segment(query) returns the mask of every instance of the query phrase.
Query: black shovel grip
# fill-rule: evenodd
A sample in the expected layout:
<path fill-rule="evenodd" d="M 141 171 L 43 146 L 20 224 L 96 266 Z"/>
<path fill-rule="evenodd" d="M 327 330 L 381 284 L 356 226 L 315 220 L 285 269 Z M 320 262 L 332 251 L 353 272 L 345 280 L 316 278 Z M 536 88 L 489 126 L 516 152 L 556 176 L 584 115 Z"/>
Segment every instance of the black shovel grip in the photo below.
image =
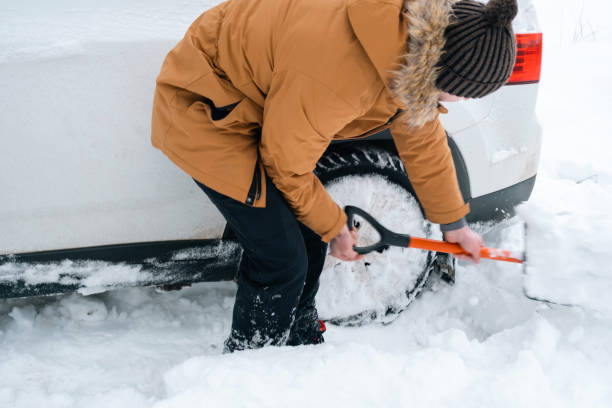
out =
<path fill-rule="evenodd" d="M 408 247 L 410 244 L 410 235 L 399 234 L 389 230 L 380 224 L 375 218 L 365 211 L 357 207 L 348 205 L 344 209 L 347 215 L 347 222 L 349 230 L 356 226 L 354 224 L 354 216 L 358 215 L 364 218 L 367 222 L 371 224 L 378 233 L 380 237 L 380 241 L 372 245 L 361 247 L 354 246 L 353 249 L 359 254 L 364 255 L 374 251 L 380 251 L 390 246 Z"/>

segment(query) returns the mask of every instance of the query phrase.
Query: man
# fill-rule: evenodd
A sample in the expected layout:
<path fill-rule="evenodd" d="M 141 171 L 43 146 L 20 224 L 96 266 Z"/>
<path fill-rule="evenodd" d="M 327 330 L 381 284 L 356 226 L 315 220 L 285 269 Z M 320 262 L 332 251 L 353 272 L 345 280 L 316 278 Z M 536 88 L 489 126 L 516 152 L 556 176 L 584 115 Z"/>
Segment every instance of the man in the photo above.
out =
<path fill-rule="evenodd" d="M 153 110 L 152 142 L 198 183 L 227 221 L 244 248 L 231 332 L 224 349 L 230 351 L 272 345 L 322 343 L 324 327 L 318 320 L 314 300 L 328 242 L 330 254 L 348 262 L 361 259 L 353 250 L 357 232 L 348 230 L 345 212 L 335 204 L 313 172 L 317 162 L 333 139 L 345 139 L 377 132 L 389 126 L 399 153 L 428 219 L 441 225 L 446 240 L 459 243 L 476 263 L 482 239 L 467 226 L 464 217 L 470 210 L 459 192 L 454 165 L 437 113 L 446 111 L 438 102 L 485 96 L 502 86 L 510 76 L 515 60 L 515 41 L 510 24 L 517 11 L 516 0 L 492 0 L 486 5 L 470 0 L 297 0 L 230 0 L 202 14 L 191 26 L 182 41 L 167 55 L 158 78 Z"/>

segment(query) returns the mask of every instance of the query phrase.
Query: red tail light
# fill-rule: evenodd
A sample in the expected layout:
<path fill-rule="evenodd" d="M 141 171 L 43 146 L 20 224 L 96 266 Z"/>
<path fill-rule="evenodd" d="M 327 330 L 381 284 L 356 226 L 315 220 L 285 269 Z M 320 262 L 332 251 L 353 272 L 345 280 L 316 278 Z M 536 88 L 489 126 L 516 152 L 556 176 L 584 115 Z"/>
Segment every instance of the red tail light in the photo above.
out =
<path fill-rule="evenodd" d="M 517 44 L 517 51 L 516 62 L 511 76 L 507 83 L 509 85 L 513 85 L 535 83 L 539 82 L 540 76 L 542 53 L 542 33 L 536 33 L 532 34 L 516 34 Z"/>

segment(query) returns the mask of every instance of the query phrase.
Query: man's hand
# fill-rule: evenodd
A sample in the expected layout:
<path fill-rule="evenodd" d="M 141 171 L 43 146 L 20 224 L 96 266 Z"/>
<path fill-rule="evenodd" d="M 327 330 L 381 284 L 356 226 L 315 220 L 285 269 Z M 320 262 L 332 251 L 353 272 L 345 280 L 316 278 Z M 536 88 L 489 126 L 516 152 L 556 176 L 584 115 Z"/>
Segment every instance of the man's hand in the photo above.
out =
<path fill-rule="evenodd" d="M 459 229 L 444 232 L 444 237 L 446 241 L 459 244 L 467 254 L 465 255 L 454 255 L 458 258 L 464 260 L 471 260 L 478 265 L 480 258 L 480 248 L 483 244 L 483 241 L 480 235 L 470 229 L 467 225 Z"/>
<path fill-rule="evenodd" d="M 357 253 L 353 250 L 353 246 L 357 244 L 357 237 L 358 233 L 356 229 L 349 231 L 347 226 L 345 225 L 338 235 L 330 241 L 330 255 L 331 255 L 344 261 L 354 261 L 363 259 L 365 257 Z"/>

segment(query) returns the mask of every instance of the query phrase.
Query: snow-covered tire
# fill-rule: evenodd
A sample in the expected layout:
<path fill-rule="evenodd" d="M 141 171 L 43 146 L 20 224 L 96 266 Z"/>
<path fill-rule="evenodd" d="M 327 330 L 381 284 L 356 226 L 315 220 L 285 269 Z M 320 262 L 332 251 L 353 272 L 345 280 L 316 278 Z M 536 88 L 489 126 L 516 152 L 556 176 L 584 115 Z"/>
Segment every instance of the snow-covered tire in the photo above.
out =
<path fill-rule="evenodd" d="M 321 277 L 320 287 L 316 301 L 320 317 L 331 323 L 345 325 L 359 325 L 370 322 L 390 322 L 411 303 L 424 286 L 430 274 L 433 254 L 412 249 L 390 248 L 382 253 L 374 252 L 367 255 L 363 261 L 343 262 L 328 255 Z M 389 229 L 424 237 L 431 237 L 439 233 L 424 217 L 405 172 L 401 161 L 397 155 L 377 147 L 355 147 L 347 144 L 325 154 L 317 165 L 316 172 L 330 194 L 341 207 L 349 204 L 358 206 L 370 213 Z"/>

